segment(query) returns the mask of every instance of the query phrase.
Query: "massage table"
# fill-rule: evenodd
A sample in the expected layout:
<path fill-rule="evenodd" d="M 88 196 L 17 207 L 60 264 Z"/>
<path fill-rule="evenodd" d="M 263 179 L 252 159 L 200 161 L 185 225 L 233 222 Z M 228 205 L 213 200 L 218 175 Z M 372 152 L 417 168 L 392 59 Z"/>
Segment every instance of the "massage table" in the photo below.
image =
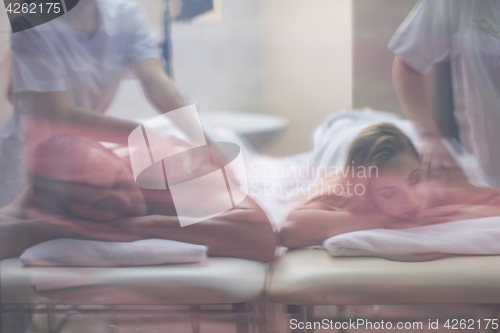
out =
<path fill-rule="evenodd" d="M 284 304 L 291 316 L 301 322 L 318 320 L 314 314 L 315 306 L 328 305 L 336 305 L 337 311 L 334 320 L 341 321 L 348 320 L 346 313 L 346 306 L 355 305 L 394 305 L 471 304 L 488 304 L 492 312 L 493 318 L 499 318 L 500 290 L 500 256 L 458 256 L 423 262 L 399 262 L 373 257 L 332 257 L 326 250 L 309 248 L 289 251 L 279 258 L 272 268 L 268 280 L 266 290 L 268 298 L 273 302 Z M 297 328 L 296 332 L 303 332 Z"/>
<path fill-rule="evenodd" d="M 192 332 L 196 333 L 200 332 L 200 315 L 236 315 L 236 333 L 248 333 L 249 322 L 261 332 L 264 326 L 262 310 L 264 305 L 262 296 L 265 287 L 267 264 L 237 258 L 210 258 L 198 263 L 160 265 L 156 266 L 107 268 L 99 267 L 24 267 L 17 257 L 0 261 L 0 292 L 2 321 L 0 327 L 0 333 L 10 333 L 25 332 L 32 314 L 64 314 L 68 317 L 72 314 L 164 314 L 187 315 L 191 317 Z M 64 325 L 63 321 L 58 326 L 49 328 L 48 332 L 57 333 Z"/>

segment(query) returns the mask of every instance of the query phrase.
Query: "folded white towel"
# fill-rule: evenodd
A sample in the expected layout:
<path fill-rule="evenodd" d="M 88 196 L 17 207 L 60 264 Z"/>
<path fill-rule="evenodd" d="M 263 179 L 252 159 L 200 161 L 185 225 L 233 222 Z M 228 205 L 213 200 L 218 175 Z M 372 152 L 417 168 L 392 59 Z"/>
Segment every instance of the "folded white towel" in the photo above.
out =
<path fill-rule="evenodd" d="M 111 242 L 84 240 L 62 238 L 45 242 L 34 246 L 28 249 L 21 255 L 20 259 L 23 264 L 29 266 L 78 266 L 101 267 L 134 266 L 156 265 L 160 264 L 198 262 L 206 259 L 207 247 L 203 246 L 163 239 L 148 239 L 128 243 L 122 242 Z"/>
<path fill-rule="evenodd" d="M 484 218 L 458 221 L 398 230 L 386 229 L 378 229 L 358 231 L 339 235 L 326 239 L 323 244 L 332 256 L 377 256 L 393 260 L 408 261 L 417 261 L 430 260 L 449 255 L 500 255 L 500 217 L 489 217 Z"/>

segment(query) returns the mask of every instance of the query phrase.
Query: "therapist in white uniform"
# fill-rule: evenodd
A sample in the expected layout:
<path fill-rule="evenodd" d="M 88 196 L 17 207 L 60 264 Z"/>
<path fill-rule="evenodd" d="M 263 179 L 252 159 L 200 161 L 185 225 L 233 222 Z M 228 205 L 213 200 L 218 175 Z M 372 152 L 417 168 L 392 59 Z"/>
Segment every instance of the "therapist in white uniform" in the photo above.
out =
<path fill-rule="evenodd" d="M 391 40 L 388 47 L 396 54 L 393 67 L 393 78 L 395 87 L 402 106 L 408 117 L 415 122 L 421 141 L 419 150 L 423 156 L 424 164 L 432 170 L 454 166 L 455 162 L 440 141 L 441 135 L 434 119 L 430 104 L 426 96 L 423 77 L 435 63 L 444 60 L 451 60 L 454 96 L 455 114 L 459 127 L 461 140 L 466 150 L 476 156 L 490 186 L 500 188 L 500 4 L 499 0 L 421 0 L 404 21 Z"/>
<path fill-rule="evenodd" d="M 126 144 L 130 132 L 139 125 L 131 121 L 121 120 L 103 115 L 110 104 L 123 77 L 130 69 L 134 70 L 146 94 L 159 111 L 164 113 L 186 105 L 163 69 L 154 35 L 144 15 L 137 4 L 121 0 L 80 0 L 74 9 L 50 22 L 12 35 L 12 91 L 15 108 L 13 114 L 0 133 L 0 208 L 9 203 L 20 193 L 27 183 L 26 169 L 27 159 L 40 140 L 56 132 L 55 127 L 97 140 Z M 189 120 L 179 125 L 185 132 L 197 125 Z"/>

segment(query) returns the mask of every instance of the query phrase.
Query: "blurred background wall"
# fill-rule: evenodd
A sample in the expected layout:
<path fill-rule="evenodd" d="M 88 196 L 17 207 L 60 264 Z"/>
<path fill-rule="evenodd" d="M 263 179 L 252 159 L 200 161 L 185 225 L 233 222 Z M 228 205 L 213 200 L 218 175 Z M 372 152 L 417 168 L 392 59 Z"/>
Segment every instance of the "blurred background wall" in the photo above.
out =
<path fill-rule="evenodd" d="M 268 147 L 267 152 L 279 155 L 285 155 L 309 150 L 312 146 L 311 139 L 312 131 L 330 114 L 342 108 L 349 108 L 352 104 L 352 17 L 350 0 L 259 0 L 261 17 L 261 70 L 263 111 L 289 117 L 290 123 L 288 131 L 274 144 Z"/>
<path fill-rule="evenodd" d="M 172 31 L 174 79 L 181 92 L 192 102 L 196 102 L 200 112 L 224 110 L 253 112 L 286 116 L 291 121 L 288 130 L 275 142 L 266 147 L 262 152 L 277 155 L 286 155 L 311 149 L 311 133 L 330 113 L 352 105 L 352 29 L 351 0 L 220 0 L 222 15 L 220 20 L 196 20 L 191 23 L 173 23 Z"/>
<path fill-rule="evenodd" d="M 386 46 L 399 26 L 417 2 L 417 0 L 353 0 L 353 93 L 353 106 L 357 108 L 368 106 L 372 108 L 402 114 L 402 110 L 397 99 L 392 82 L 391 71 L 394 55 Z"/>

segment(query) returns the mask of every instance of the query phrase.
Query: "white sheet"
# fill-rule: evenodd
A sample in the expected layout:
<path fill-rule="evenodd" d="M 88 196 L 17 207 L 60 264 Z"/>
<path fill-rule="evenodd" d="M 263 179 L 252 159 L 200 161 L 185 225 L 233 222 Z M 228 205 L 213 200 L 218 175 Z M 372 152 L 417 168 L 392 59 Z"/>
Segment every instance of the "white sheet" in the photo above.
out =
<path fill-rule="evenodd" d="M 324 241 L 323 245 L 332 256 L 374 256 L 403 261 L 417 261 L 430 260 L 449 255 L 500 255 L 500 217 L 483 218 L 458 221 L 398 230 L 382 229 L 365 230 L 347 233 L 332 237 Z"/>
<path fill-rule="evenodd" d="M 169 240 L 157 239 L 147 239 L 128 243 L 122 242 L 109 242 L 61 238 L 38 244 L 26 250 L 20 257 L 21 262 L 26 266 L 69 266 L 108 267 L 153 265 L 173 263 L 199 262 L 206 258 L 207 246 L 197 245 Z"/>

